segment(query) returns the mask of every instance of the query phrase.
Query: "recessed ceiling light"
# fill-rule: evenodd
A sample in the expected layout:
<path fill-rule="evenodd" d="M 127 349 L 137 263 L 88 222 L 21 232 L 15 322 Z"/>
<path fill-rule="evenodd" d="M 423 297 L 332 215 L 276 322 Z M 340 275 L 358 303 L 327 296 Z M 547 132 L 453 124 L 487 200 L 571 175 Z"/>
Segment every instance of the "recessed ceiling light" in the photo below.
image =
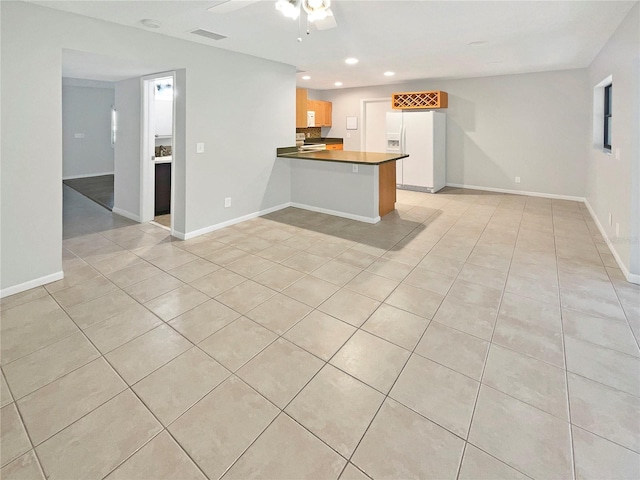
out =
<path fill-rule="evenodd" d="M 148 28 L 158 29 L 160 26 L 160 22 L 157 21 L 152 19 L 142 19 L 140 22 L 142 25 Z"/>
<path fill-rule="evenodd" d="M 309 80 L 312 78 L 308 75 L 307 75 L 300 77 L 304 80 Z"/>
<path fill-rule="evenodd" d="M 360 61 L 356 58 L 347 58 L 344 62 L 350 65 L 353 65 L 358 63 Z"/>
<path fill-rule="evenodd" d="M 338 81 L 333 85 L 338 86 L 342 86 L 343 84 L 342 82 Z"/>
<path fill-rule="evenodd" d="M 389 77 L 390 76 L 394 76 L 395 74 L 395 72 L 389 71 L 385 72 L 384 71 L 384 75 Z"/>
<path fill-rule="evenodd" d="M 473 41 L 468 44 L 468 46 L 475 47 L 482 46 L 486 44 L 488 42 L 484 41 Z"/>

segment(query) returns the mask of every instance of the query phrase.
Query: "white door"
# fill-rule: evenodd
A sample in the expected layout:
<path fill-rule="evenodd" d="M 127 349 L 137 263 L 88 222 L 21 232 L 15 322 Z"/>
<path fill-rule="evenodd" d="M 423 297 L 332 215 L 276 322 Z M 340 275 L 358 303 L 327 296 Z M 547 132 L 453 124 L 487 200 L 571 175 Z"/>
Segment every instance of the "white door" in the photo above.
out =
<path fill-rule="evenodd" d="M 404 132 L 403 137 L 404 151 L 410 156 L 403 161 L 403 184 L 411 186 L 433 188 L 433 112 L 403 112 L 403 118 Z"/>

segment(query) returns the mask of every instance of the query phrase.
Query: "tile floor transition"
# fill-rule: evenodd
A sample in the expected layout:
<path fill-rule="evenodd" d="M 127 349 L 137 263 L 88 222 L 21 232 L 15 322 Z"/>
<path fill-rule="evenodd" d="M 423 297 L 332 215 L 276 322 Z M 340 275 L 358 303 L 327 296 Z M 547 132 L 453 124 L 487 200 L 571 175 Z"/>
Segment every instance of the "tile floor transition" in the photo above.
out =
<path fill-rule="evenodd" d="M 640 287 L 626 282 L 583 204 L 573 202 L 454 189 L 436 195 L 399 191 L 397 210 L 375 226 L 291 208 L 186 241 L 173 241 L 162 227 L 136 224 L 86 205 L 87 199 L 65 190 L 64 280 L 1 300 L 1 474 L 3 479 L 166 479 L 363 479 L 370 478 L 495 479 L 624 479 L 640 478 Z"/>

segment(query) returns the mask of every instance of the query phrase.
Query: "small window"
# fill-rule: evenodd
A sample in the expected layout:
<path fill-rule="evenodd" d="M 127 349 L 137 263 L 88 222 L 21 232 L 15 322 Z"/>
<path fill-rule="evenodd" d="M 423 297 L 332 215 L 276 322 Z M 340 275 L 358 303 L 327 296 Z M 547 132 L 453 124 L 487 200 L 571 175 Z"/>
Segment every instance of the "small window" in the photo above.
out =
<path fill-rule="evenodd" d="M 114 147 L 116 142 L 117 136 L 117 111 L 114 105 L 111 108 L 111 146 Z"/>
<path fill-rule="evenodd" d="M 604 88 L 604 134 L 603 145 L 606 150 L 611 150 L 611 146 L 612 110 L 612 84 L 610 84 Z"/>

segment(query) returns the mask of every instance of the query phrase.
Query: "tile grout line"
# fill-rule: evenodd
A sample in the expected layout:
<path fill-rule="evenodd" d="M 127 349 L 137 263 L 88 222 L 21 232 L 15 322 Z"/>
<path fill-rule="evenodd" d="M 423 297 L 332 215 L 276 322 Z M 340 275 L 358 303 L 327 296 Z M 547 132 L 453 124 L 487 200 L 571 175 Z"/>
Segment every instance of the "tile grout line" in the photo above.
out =
<path fill-rule="evenodd" d="M 229 471 L 239 460 L 244 454 L 258 439 L 275 420 L 280 414 L 284 414 L 295 422 L 312 435 L 319 440 L 333 451 L 337 453 L 340 457 L 345 458 L 340 452 L 338 452 L 331 446 L 306 427 L 298 422 L 297 420 L 285 412 L 285 410 L 298 396 L 306 387 L 319 373 L 321 371 L 328 365 L 330 365 L 340 371 L 349 376 L 357 381 L 362 383 L 367 386 L 374 389 L 375 391 L 379 391 L 378 390 L 365 383 L 361 380 L 342 370 L 329 363 L 331 360 L 338 352 L 355 334 L 361 328 L 357 327 L 351 335 L 333 355 L 327 360 L 320 359 L 325 363 L 305 384 L 292 398 L 281 410 L 280 408 L 280 413 L 274 419 L 258 436 L 227 469 L 225 473 Z M 357 449 L 358 446 L 364 437 L 369 427 L 377 415 L 384 402 L 388 396 L 387 394 L 376 411 L 376 412 L 369 423 L 369 425 L 361 437 L 349 458 L 347 460 L 341 474 L 349 463 L 351 463 L 351 458 Z M 268 401 L 272 403 L 271 401 L 258 392 L 264 398 Z M 409 361 L 410 355 L 405 362 L 404 365 Z M 317 310 L 316 306 L 312 312 Z M 391 291 L 387 297 L 391 295 Z M 245 384 L 246 382 L 240 378 Z M 332 296 L 340 290 L 335 292 Z M 287 338 L 283 340 L 288 341 Z M 279 408 L 276 404 L 276 408 Z M 360 468 L 357 465 L 356 468 Z M 371 315 L 375 312 L 374 310 Z M 381 302 L 381 306 L 382 304 L 384 302 Z M 366 319 L 364 323 L 362 324 L 366 323 Z M 310 351 L 306 353 L 311 353 Z M 338 319 L 336 320 L 343 321 Z M 313 353 L 312 355 L 316 356 Z M 279 338 L 283 338 L 282 336 Z M 297 344 L 296 347 L 301 348 L 297 346 Z M 310 312 L 307 316 L 311 313 Z M 302 350 L 306 351 L 305 349 Z M 343 288 L 345 287 L 340 287 Z M 426 326 L 425 329 L 426 331 Z M 315 357 L 318 358 L 320 357 Z M 397 377 L 396 380 L 397 382 Z"/>
<path fill-rule="evenodd" d="M 556 261 L 556 276 L 558 283 L 558 296 L 560 315 L 560 322 L 562 338 L 562 345 L 564 365 L 564 373 L 566 388 L 566 397 L 565 397 L 569 423 L 568 427 L 570 447 L 571 449 L 571 461 L 572 479 L 576 480 L 576 460 L 573 436 L 573 424 L 570 397 L 569 375 L 565 343 L 563 306 L 561 292 L 559 267 L 557 246 L 555 230 L 555 221 L 552 221 L 552 227 L 554 242 L 554 250 Z M 553 206 L 552 202 L 552 215 L 554 216 Z"/>
<path fill-rule="evenodd" d="M 96 346 L 86 334 L 81 330 L 86 339 L 101 355 L 101 357 L 124 384 L 127 387 L 121 391 L 84 415 L 75 420 L 58 432 L 50 437 L 48 438 L 52 438 L 56 435 L 95 411 L 99 408 L 123 393 L 126 391 L 130 391 L 135 397 L 144 407 L 147 412 L 151 414 L 161 427 L 162 427 L 158 433 L 150 438 L 146 441 L 104 476 L 103 479 L 134 455 L 164 431 L 167 431 L 173 439 L 173 436 L 159 419 L 148 406 L 147 406 L 133 389 L 133 386 L 128 383 Z M 180 444 L 176 441 L 182 450 L 191 460 L 207 479 L 208 478 L 202 471 L 199 466 L 184 449 Z M 158 369 L 165 365 L 182 354 L 180 354 L 159 367 Z M 139 380 L 139 382 L 157 370 L 157 369 L 147 375 Z M 160 320 L 166 324 L 161 318 Z M 64 308 L 61 305 L 60 308 Z"/>
<path fill-rule="evenodd" d="M 504 285 L 501 292 L 500 299 L 496 308 L 496 317 L 493 325 L 491 337 L 488 343 L 488 347 L 484 359 L 482 371 L 479 380 L 473 407 L 465 441 L 465 452 L 469 442 L 468 438 L 471 433 L 471 429 L 475 415 L 478 402 L 488 361 L 489 356 L 493 342 L 493 338 L 498 321 L 498 319 L 508 280 L 510 270 L 517 243 L 517 233 L 513 246 Z M 519 216 L 518 226 L 518 234 L 520 229 L 520 228 L 526 207 L 526 196 L 525 198 L 522 211 Z M 464 458 L 464 453 L 460 462 L 456 478 L 458 479 L 462 468 L 462 461 Z M 501 460 L 502 463 L 511 467 L 518 471 L 518 469 Z M 493 213 L 491 217 L 493 219 Z"/>
<path fill-rule="evenodd" d="M 436 315 L 446 295 L 446 293 L 438 307 L 429 321 L 423 332 L 411 351 L 391 386 L 386 393 L 384 398 L 356 445 L 348 460 L 347 464 L 352 463 L 353 456 L 354 456 L 363 440 L 379 413 L 386 401 L 390 398 L 390 394 L 405 369 L 411 358 L 415 352 L 415 350 L 420 343 L 433 319 Z M 409 409 L 428 421 L 436 425 L 455 436 L 459 436 L 430 419 L 426 417 L 400 402 L 391 397 L 391 399 Z M 434 246 L 429 249 L 429 253 L 440 241 L 458 222 L 469 208 L 467 208 L 458 218 L 442 235 L 439 241 Z M 458 462 L 458 468 L 460 468 L 462 461 L 466 444 L 466 439 L 461 439 L 464 441 L 462 454 Z M 397 288 L 397 286 L 385 299 L 385 300 L 389 298 Z M 409 275 L 418 267 L 416 265 L 408 275 Z M 427 253 L 422 258 L 426 257 Z M 454 280 L 451 286 L 453 286 Z M 400 282 L 399 286 L 403 282 Z M 385 302 L 383 301 L 381 305 Z M 354 463 L 353 465 L 357 467 Z M 366 321 L 362 324 L 366 323 Z"/>
<path fill-rule="evenodd" d="M 284 338 L 283 335 L 296 325 L 305 318 L 307 316 L 303 317 L 281 334 L 278 334 L 277 332 L 273 332 L 277 335 L 276 341 L 279 338 Z M 174 317 L 171 319 L 166 321 L 162 319 L 160 319 L 161 321 L 167 324 L 175 330 L 172 325 L 169 325 L 169 322 L 173 320 L 178 317 Z M 358 326 L 354 332 L 354 334 L 359 330 L 360 330 L 363 325 L 366 324 L 367 320 L 365 318 L 365 320 L 359 327 Z M 423 337 L 425 333 L 428 328 L 428 327 L 433 320 L 431 319 L 425 328 L 421 336 L 421 338 Z M 168 362 L 164 364 L 163 365 L 163 366 L 178 358 L 186 352 L 184 352 L 179 355 L 173 358 Z M 201 351 L 203 350 L 197 345 L 199 344 L 195 344 L 192 342 L 187 338 L 187 339 L 190 343 Z M 337 291 L 333 294 L 337 293 L 344 288 L 346 287 L 342 286 L 337 286 L 339 287 Z M 222 328 L 217 331 L 219 331 L 237 320 L 238 319 L 235 319 L 227 325 L 222 327 Z M 298 392 L 294 398 L 295 399 L 300 392 L 306 388 L 306 385 Z M 407 237 L 411 232 L 415 231 L 415 228 L 408 233 L 403 237 L 403 239 Z M 309 314 L 317 309 L 317 307 L 311 307 L 312 309 L 310 313 L 309 311 Z M 246 254 L 251 255 L 256 255 L 260 252 L 256 253 L 251 253 L 249 252 Z M 162 368 L 162 366 L 159 367 L 148 375 L 150 375 L 154 372 L 158 370 L 160 368 Z M 397 289 L 397 285 L 392 292 L 385 298 L 388 298 L 395 290 L 396 287 Z M 246 317 L 246 314 L 242 315 L 243 314 L 238 314 L 241 316 L 238 318 Z M 366 267 L 365 269 L 360 268 L 360 272 L 366 271 Z M 377 308 L 379 308 L 384 302 L 384 300 L 383 300 Z M 217 386 L 208 393 L 205 396 L 207 395 L 217 388 Z M 463 215 L 462 213 L 458 219 L 458 220 L 464 216 L 464 212 Z M 160 270 L 164 271 L 162 272 L 169 273 L 171 276 L 172 274 L 162 269 Z M 227 375 L 227 379 L 234 375 L 236 374 L 232 374 L 228 376 Z M 350 462 L 351 461 L 346 461 L 348 462 L 345 465 L 345 469 Z M 337 257 L 333 257 L 328 261 L 334 260 Z M 385 257 L 379 256 L 377 256 L 377 259 L 383 258 Z M 278 265 L 280 265 L 282 263 L 280 262 L 274 262 Z M 389 342 L 389 340 L 383 339 L 382 339 L 392 344 L 393 344 L 393 342 Z M 284 412 L 284 409 L 281 409 L 281 413 L 285 413 L 286 415 L 286 412 Z M 219 362 L 209 355 L 209 357 L 213 358 L 213 360 L 219 363 Z M 281 294 L 283 292 L 281 291 L 276 291 L 276 292 Z M 324 368 L 324 364 L 323 366 L 316 374 L 317 375 L 318 372 Z M 387 395 L 383 401 L 384 404 L 384 402 L 388 396 L 388 393 Z M 404 370 L 404 366 L 407 366 L 405 361 L 405 365 L 404 365 L 402 370 Z M 399 285 L 402 284 L 402 279 L 399 283 Z M 374 334 L 371 335 L 373 335 L 377 337 L 377 338 L 381 338 Z M 99 351 L 98 352 L 102 355 L 100 356 L 105 356 Z M 567 370 L 565 367 L 565 375 L 566 375 Z M 202 397 L 201 399 L 196 402 L 196 404 L 203 398 L 205 397 Z M 187 285 L 189 285 L 189 283 L 185 282 L 183 282 Z M 441 239 L 444 237 L 444 234 L 442 234 Z M 328 362 L 329 361 L 325 361 L 325 366 Z M 253 233 L 249 235 L 256 236 Z M 402 372 L 401 370 L 401 372 L 398 376 L 398 379 Z M 223 380 L 219 385 L 225 381 L 227 380 Z M 83 332 L 84 335 L 84 331 L 81 329 L 79 330 Z M 377 413 L 376 411 L 376 415 L 375 413 L 374 418 L 376 417 Z M 556 268 L 556 276 L 557 274 L 557 266 Z M 504 286 L 503 288 L 503 296 L 504 294 Z M 343 320 L 337 319 L 338 320 L 344 322 Z M 178 334 L 182 335 L 184 337 L 179 331 Z M 417 345 L 419 344 L 419 340 L 416 344 Z M 565 365 L 566 367 L 566 358 L 565 359 Z M 414 266 L 414 269 L 418 267 L 416 266 Z M 495 330 L 495 323 L 494 325 L 494 332 Z M 483 369 L 483 376 L 484 374 L 484 367 Z M 361 380 L 357 379 L 358 381 L 362 382 Z M 132 389 L 132 387 L 127 387 L 130 389 Z M 465 450 L 466 448 L 466 441 L 465 443 Z M 375 275 L 377 274 L 370 272 L 371 273 Z M 426 257 L 426 254 L 422 257 L 423 259 L 425 255 Z M 191 309 L 187 311 L 191 311 L 193 309 Z M 263 326 L 261 327 L 266 328 L 262 325 L 259 326 Z M 486 356 L 485 358 L 485 364 L 486 362 Z M 387 252 L 390 251 L 392 250 L 387 250 Z M 272 268 L 276 265 L 273 266 L 269 268 Z M 304 274 L 307 275 L 312 275 L 310 274 Z M 268 330 L 271 330 L 269 329 L 267 327 L 267 331 Z M 248 363 L 251 359 L 246 362 Z M 306 384 L 309 385 L 308 384 L 311 380 L 309 380 L 310 381 Z M 181 248 L 179 247 L 175 246 L 177 247 L 175 248 Z M 205 259 L 207 261 L 211 261 L 206 259 Z M 563 335 L 563 340 L 564 338 L 564 333 Z M 285 339 L 283 339 L 287 341 L 289 340 Z M 476 398 L 476 403 L 477 401 L 477 396 Z M 190 410 L 191 406 L 190 408 L 186 411 Z M 254 307 L 257 308 L 258 308 L 258 306 Z M 566 357 L 566 353 L 565 352 L 565 357 Z M 220 268 L 224 268 L 226 267 L 222 267 Z M 373 311 L 375 312 L 377 309 Z M 311 378 L 313 379 L 315 376 L 315 374 L 314 377 Z M 254 389 L 252 388 L 252 390 L 256 390 Z M 263 396 L 263 398 L 267 398 L 265 397 Z M 306 429 L 304 426 L 302 427 Z M 316 436 L 316 438 L 320 438 L 318 437 Z M 267 299 L 265 302 L 268 301 Z M 197 305 L 196 307 L 193 308 L 197 308 Z M 205 353 L 206 355 L 206 352 L 202 352 Z M 251 358 L 255 358 L 255 355 L 254 357 Z M 328 297 L 331 298 L 331 297 L 332 296 Z M 325 302 L 327 300 L 326 298 Z M 370 318 L 370 317 L 371 316 L 367 317 Z M 260 324 L 257 322 L 256 322 L 256 323 Z M 347 375 L 349 375 L 348 372 Z M 365 385 L 367 385 L 366 382 Z M 294 421 L 296 420 L 294 419 L 293 419 Z M 415 208 L 417 207 L 412 207 Z M 469 206 L 467 209 L 468 210 Z M 486 229 L 486 224 L 485 227 Z M 555 240 L 555 235 L 554 238 Z M 236 247 L 231 247 L 234 248 Z M 354 247 L 349 247 L 352 248 Z M 302 250 L 305 251 L 307 250 Z M 557 255 L 556 258 L 557 260 Z M 201 258 L 203 257 L 198 257 Z M 392 261 L 394 260 L 389 260 Z M 213 297 L 208 297 L 211 298 Z M 628 318 L 627 321 L 628 323 Z M 362 330 L 365 331 L 367 330 Z M 139 337 L 134 337 L 137 338 Z M 405 347 L 400 347 L 403 348 Z M 414 349 L 415 351 L 415 346 Z M 265 349 L 261 350 L 262 351 Z M 486 368 L 486 363 L 485 366 Z M 338 367 L 333 367 L 336 368 Z M 147 377 L 142 377 L 145 378 Z M 396 380 L 397 382 L 397 377 Z M 242 382 L 245 383 L 247 382 Z M 614 387 L 609 387 L 612 388 Z M 146 403 L 145 406 L 146 408 Z M 366 430 L 365 433 L 366 435 Z M 363 436 L 364 438 L 364 433 Z M 450 228 L 452 228 L 451 226 Z M 401 239 L 400 241 L 402 241 Z M 400 243 L 399 241 L 398 243 Z M 225 246 L 224 248 L 226 248 Z M 269 248 L 268 246 L 267 248 Z M 309 248 L 311 248 L 310 246 Z M 433 248 L 432 246 L 431 248 Z M 191 253 L 190 251 L 189 253 Z M 214 263 L 213 261 L 212 263 Z M 318 268 L 320 268 L 319 266 Z M 99 273 L 101 273 L 100 271 Z M 251 280 L 250 278 L 249 280 Z M 253 279 L 252 281 L 254 281 Z M 269 288 L 268 286 L 267 288 Z M 376 301 L 378 301 L 377 299 Z M 140 303 L 139 301 L 138 303 Z M 184 313 L 186 313 L 185 311 Z M 253 321 L 252 319 L 251 321 Z M 347 323 L 346 321 L 345 323 Z M 147 333 L 146 331 L 145 333 Z M 368 331 L 367 333 L 369 333 Z M 143 335 L 142 333 L 141 335 Z M 208 336 L 207 338 L 209 338 Z M 351 338 L 350 336 L 349 338 Z M 127 341 L 126 343 L 128 343 Z M 265 348 L 267 348 L 266 346 Z M 339 348 L 338 350 L 340 350 Z M 622 351 L 621 353 L 623 353 Z M 436 363 L 438 363 L 437 361 Z M 449 368 L 448 366 L 447 368 Z M 238 368 L 237 370 L 239 370 Z M 346 373 L 345 371 L 344 373 Z M 354 376 L 353 378 L 355 378 Z M 291 403 L 290 401 L 289 403 Z M 323 443 L 325 443 L 324 441 Z M 356 468 L 358 468 L 357 466 Z M 195 259 L 194 260 L 195 262 Z M 406 279 L 406 276 L 405 277 Z M 372 313 L 373 315 L 373 312 Z M 434 315 L 435 317 L 435 314 Z M 347 340 L 348 342 L 348 339 Z M 411 357 L 411 354 L 410 355 Z M 408 363 L 408 360 L 407 361 Z M 126 385 L 126 382 L 125 383 Z M 395 382 L 394 383 L 395 385 Z M 144 402 L 143 403 L 144 405 Z M 155 418 L 155 415 L 154 416 Z M 277 416 L 276 417 L 277 419 Z M 165 429 L 166 431 L 166 428 Z M 368 428 L 367 429 L 368 431 Z M 362 438 L 361 439 L 362 441 Z M 357 447 L 356 448 L 357 450 Z M 354 451 L 355 453 L 355 450 Z M 353 457 L 353 454 L 352 455 Z M 463 455 L 464 457 L 464 454 Z"/>

